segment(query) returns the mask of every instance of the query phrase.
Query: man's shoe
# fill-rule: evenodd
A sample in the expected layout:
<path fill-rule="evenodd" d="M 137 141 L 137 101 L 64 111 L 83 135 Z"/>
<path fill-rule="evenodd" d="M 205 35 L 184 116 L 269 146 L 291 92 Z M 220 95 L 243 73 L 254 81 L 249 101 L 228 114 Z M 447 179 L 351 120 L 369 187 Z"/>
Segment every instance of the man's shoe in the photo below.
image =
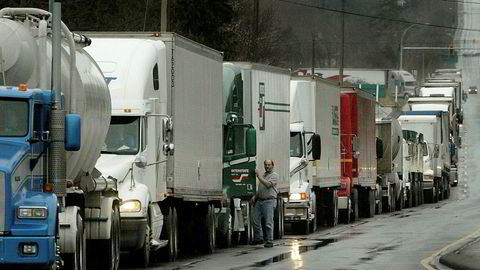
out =
<path fill-rule="evenodd" d="M 268 241 L 264 244 L 265 249 L 266 248 L 272 248 L 274 246 L 272 242 Z"/>
<path fill-rule="evenodd" d="M 250 242 L 250 245 L 259 245 L 264 243 L 264 241 L 262 240 L 254 240 Z"/>

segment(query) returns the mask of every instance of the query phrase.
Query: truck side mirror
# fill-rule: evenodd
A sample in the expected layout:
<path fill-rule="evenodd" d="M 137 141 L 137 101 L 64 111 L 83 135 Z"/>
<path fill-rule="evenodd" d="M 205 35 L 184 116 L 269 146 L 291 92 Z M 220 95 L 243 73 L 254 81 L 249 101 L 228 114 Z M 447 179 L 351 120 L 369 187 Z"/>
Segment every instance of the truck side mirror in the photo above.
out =
<path fill-rule="evenodd" d="M 65 124 L 64 135 L 65 139 L 64 143 L 64 147 L 66 151 L 76 151 L 80 150 L 81 144 L 81 119 L 80 115 L 76 114 L 69 114 L 65 115 Z"/>
<path fill-rule="evenodd" d="M 434 149 L 434 158 L 438 158 L 439 156 L 440 151 L 439 146 L 438 144 L 435 144 Z"/>
<path fill-rule="evenodd" d="M 256 156 L 257 152 L 256 154 L 256 129 L 252 127 L 251 127 L 247 129 L 246 134 L 246 153 L 248 157 L 252 157 Z"/>
<path fill-rule="evenodd" d="M 312 141 L 312 156 L 314 160 L 320 160 L 321 158 L 321 136 L 318 134 L 313 134 L 311 139 Z"/>
<path fill-rule="evenodd" d="M 145 168 L 147 165 L 147 160 L 145 156 L 142 156 L 140 155 L 136 157 L 134 162 L 137 167 L 141 168 Z"/>
<path fill-rule="evenodd" d="M 170 118 L 166 118 L 162 119 L 162 135 L 164 143 L 171 142 L 171 137 L 170 139 L 171 133 L 171 132 L 173 129 L 173 124 Z"/>
<path fill-rule="evenodd" d="M 376 155 L 377 159 L 382 159 L 383 157 L 384 148 L 383 145 L 383 141 L 381 139 L 377 138 L 376 139 Z"/>

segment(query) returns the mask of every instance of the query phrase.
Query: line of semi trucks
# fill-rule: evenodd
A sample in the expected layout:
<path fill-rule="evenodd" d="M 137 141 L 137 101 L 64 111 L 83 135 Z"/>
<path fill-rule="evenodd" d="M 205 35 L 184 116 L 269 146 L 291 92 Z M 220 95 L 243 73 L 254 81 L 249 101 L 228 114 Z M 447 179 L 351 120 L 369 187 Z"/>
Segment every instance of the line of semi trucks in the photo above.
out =
<path fill-rule="evenodd" d="M 405 84 L 395 79 L 381 99 L 354 86 L 338 86 L 338 82 L 309 76 L 294 76 L 286 69 L 254 63 L 224 62 L 222 53 L 172 33 L 85 32 L 73 34 L 54 14 L 35 8 L 5 8 L 0 11 L 0 268 L 26 266 L 49 269 L 119 269 L 120 252 L 129 252 L 140 266 L 147 267 L 152 259 L 175 260 L 180 253 L 193 250 L 210 254 L 215 248 L 248 243 L 253 239 L 253 205 L 249 202 L 256 190 L 255 168 L 261 168 L 264 159 L 275 159 L 275 170 L 280 176 L 274 222 L 275 239 L 282 238 L 287 223 L 307 233 L 313 232 L 320 226 L 352 222 L 360 218 L 448 198 L 451 186 L 457 183 L 458 148 L 461 144 L 459 126 L 463 120 L 462 107 L 467 98 L 462 89 L 460 71 L 439 69 L 418 92 L 415 98 L 405 94 Z M 387 71 L 385 79 L 394 78 L 398 71 Z"/>

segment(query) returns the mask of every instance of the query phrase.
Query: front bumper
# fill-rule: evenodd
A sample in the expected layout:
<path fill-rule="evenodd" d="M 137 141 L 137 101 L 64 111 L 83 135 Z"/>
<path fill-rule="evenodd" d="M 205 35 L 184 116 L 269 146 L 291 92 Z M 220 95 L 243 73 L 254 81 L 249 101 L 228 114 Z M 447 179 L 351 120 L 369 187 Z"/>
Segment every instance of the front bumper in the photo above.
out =
<path fill-rule="evenodd" d="M 142 248 L 144 246 L 146 229 L 147 222 L 147 218 L 121 218 L 121 250 L 126 251 L 138 249 Z"/>
<path fill-rule="evenodd" d="M 55 237 L 53 236 L 36 237 L 32 236 L 23 237 L 15 236 L 8 236 L 4 237 L 0 237 L 0 269 L 4 269 L 1 265 L 50 265 L 54 263 L 56 259 Z M 24 244 L 35 244 L 37 248 L 37 253 L 34 255 L 26 255 L 22 254 L 21 247 Z"/>
<path fill-rule="evenodd" d="M 290 202 L 285 204 L 285 213 L 284 218 L 285 216 L 285 222 L 295 222 L 309 220 L 309 216 L 308 213 L 309 207 L 307 202 L 294 203 Z"/>

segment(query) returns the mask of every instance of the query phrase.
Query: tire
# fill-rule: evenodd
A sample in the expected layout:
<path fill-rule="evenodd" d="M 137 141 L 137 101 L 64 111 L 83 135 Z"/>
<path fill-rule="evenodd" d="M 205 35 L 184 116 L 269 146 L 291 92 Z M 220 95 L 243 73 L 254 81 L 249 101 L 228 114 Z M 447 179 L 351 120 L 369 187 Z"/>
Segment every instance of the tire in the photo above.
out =
<path fill-rule="evenodd" d="M 274 217 L 274 239 L 282 239 L 283 235 L 283 221 L 284 217 L 283 212 L 283 199 L 279 198 L 277 200 L 277 207 L 275 208 Z"/>
<path fill-rule="evenodd" d="M 338 199 L 337 192 L 336 190 L 332 190 L 330 195 L 329 197 L 330 201 L 328 205 L 329 205 L 328 225 L 332 227 L 334 227 L 338 225 Z"/>
<path fill-rule="evenodd" d="M 405 203 L 405 198 L 403 188 L 402 191 L 400 193 L 400 197 L 396 202 L 396 210 L 399 211 L 403 210 Z"/>
<path fill-rule="evenodd" d="M 411 208 L 412 206 L 412 191 L 411 189 L 412 185 L 410 185 L 410 187 L 407 191 L 407 198 L 405 206 L 407 208 Z"/>
<path fill-rule="evenodd" d="M 202 247 L 202 251 L 207 254 L 212 254 L 215 248 L 215 224 L 213 206 L 214 205 L 208 204 L 206 208 L 206 210 L 203 214 L 203 225 L 203 235 L 203 239 L 201 243 L 200 244 Z"/>
<path fill-rule="evenodd" d="M 63 255 L 64 263 L 64 269 L 83 270 L 87 268 L 86 263 L 86 238 L 84 234 L 84 229 L 83 220 L 79 212 L 76 219 L 77 224 L 76 245 L 76 253 L 71 254 L 71 253 Z M 56 267 L 56 262 L 55 265 Z M 52 267 L 54 266 L 49 266 Z"/>
<path fill-rule="evenodd" d="M 376 207 L 376 202 L 374 190 L 370 189 L 369 191 L 368 189 L 368 208 L 369 208 L 367 212 L 368 215 L 366 216 L 369 218 L 373 217 L 375 215 Z"/>
<path fill-rule="evenodd" d="M 314 216 L 312 220 L 309 223 L 309 229 L 310 233 L 312 233 L 316 232 L 317 229 L 318 219 L 317 203 L 316 196 L 313 204 L 312 207 L 312 212 Z"/>
<path fill-rule="evenodd" d="M 355 187 L 352 191 L 353 198 L 351 203 L 352 211 L 350 219 L 350 221 L 354 222 L 358 220 L 359 220 L 359 204 L 358 191 Z"/>
<path fill-rule="evenodd" d="M 222 248 L 228 248 L 231 246 L 232 242 L 233 218 L 231 214 L 231 210 L 229 206 L 226 210 L 226 213 L 223 214 L 218 227 L 219 227 L 217 234 L 219 237 L 217 237 L 217 246 L 221 247 Z"/>
<path fill-rule="evenodd" d="M 100 241 L 101 250 L 107 251 L 101 255 L 96 257 L 101 259 L 98 260 L 100 266 L 99 269 L 112 270 L 116 270 L 119 268 L 120 254 L 120 217 L 119 206 L 115 203 L 112 208 L 111 217 L 112 222 L 111 225 L 110 239 Z"/>
<path fill-rule="evenodd" d="M 375 214 L 377 214 L 378 215 L 383 213 L 383 204 L 382 200 L 379 200 L 378 204 L 377 202 L 376 205 L 375 210 Z"/>
<path fill-rule="evenodd" d="M 150 218 L 148 214 L 147 216 L 147 222 L 145 230 L 144 240 L 144 244 L 142 248 L 136 251 L 135 253 L 139 267 L 145 268 L 149 268 L 148 267 L 150 263 L 151 247 L 152 233 L 150 225 Z"/>
<path fill-rule="evenodd" d="M 435 201 L 435 192 L 433 187 L 432 189 L 424 190 L 424 195 L 426 204 L 427 203 L 434 203 Z"/>
<path fill-rule="evenodd" d="M 166 226 L 166 238 L 168 242 L 167 246 L 164 248 L 162 256 L 165 261 L 172 262 L 176 261 L 178 251 L 177 250 L 178 242 L 177 231 L 177 221 L 176 208 L 171 205 L 168 209 L 168 214 L 164 216 L 164 226 Z"/>
<path fill-rule="evenodd" d="M 391 185 L 393 186 L 391 189 L 392 193 L 391 191 L 390 198 L 391 203 L 390 206 L 390 212 L 395 212 L 396 210 L 396 187 L 395 185 Z"/>

